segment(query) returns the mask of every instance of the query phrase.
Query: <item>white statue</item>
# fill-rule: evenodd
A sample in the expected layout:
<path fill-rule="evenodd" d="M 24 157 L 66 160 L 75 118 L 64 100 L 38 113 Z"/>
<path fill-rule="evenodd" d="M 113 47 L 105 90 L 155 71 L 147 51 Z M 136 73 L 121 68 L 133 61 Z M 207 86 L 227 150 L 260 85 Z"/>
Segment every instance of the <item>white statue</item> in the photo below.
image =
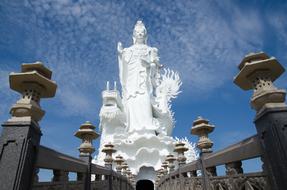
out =
<path fill-rule="evenodd" d="M 152 106 L 151 100 L 153 93 L 153 88 L 155 87 L 159 73 L 160 64 L 159 63 L 159 58 L 157 54 L 157 49 L 147 46 L 147 31 L 142 21 L 138 21 L 135 26 L 133 33 L 133 46 L 123 49 L 122 45 L 119 41 L 118 46 L 118 56 L 119 64 L 120 80 L 122 87 L 123 92 L 122 92 L 125 109 L 127 116 L 127 120 L 128 132 L 132 132 L 136 131 L 145 130 L 153 133 L 156 129 L 153 123 Z"/>
<path fill-rule="evenodd" d="M 110 90 L 108 82 L 107 89 L 102 93 L 103 101 L 103 105 L 100 112 L 100 128 L 102 132 L 100 146 L 100 150 L 95 163 L 104 164 L 104 155 L 101 151 L 104 145 L 109 142 L 114 143 L 117 154 L 121 154 L 127 162 L 133 174 L 137 174 L 137 179 L 144 179 L 154 180 L 155 176 L 155 170 L 159 169 L 167 154 L 173 153 L 175 140 L 171 136 L 174 125 L 173 113 L 171 110 L 171 99 L 176 98 L 180 91 L 181 82 L 179 74 L 169 69 L 161 69 L 162 65 L 159 62 L 158 50 L 147 45 L 147 31 L 142 21 L 137 21 L 133 33 L 133 45 L 124 49 L 119 41 L 118 46 L 119 76 L 122 87 L 122 97 L 114 84 L 114 89 Z M 191 150 L 189 151 L 190 155 L 195 155 L 193 147 L 186 141 Z M 148 171 L 149 176 L 140 171 Z"/>

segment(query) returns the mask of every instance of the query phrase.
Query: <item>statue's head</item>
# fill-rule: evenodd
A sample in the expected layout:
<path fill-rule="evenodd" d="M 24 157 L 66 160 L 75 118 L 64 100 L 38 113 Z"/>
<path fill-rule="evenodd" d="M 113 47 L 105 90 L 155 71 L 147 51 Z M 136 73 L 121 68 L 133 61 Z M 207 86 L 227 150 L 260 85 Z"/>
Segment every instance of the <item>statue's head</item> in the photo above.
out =
<path fill-rule="evenodd" d="M 136 44 L 146 44 L 147 42 L 147 31 L 145 27 L 145 26 L 142 21 L 138 20 L 134 28 L 133 35 L 133 43 Z"/>

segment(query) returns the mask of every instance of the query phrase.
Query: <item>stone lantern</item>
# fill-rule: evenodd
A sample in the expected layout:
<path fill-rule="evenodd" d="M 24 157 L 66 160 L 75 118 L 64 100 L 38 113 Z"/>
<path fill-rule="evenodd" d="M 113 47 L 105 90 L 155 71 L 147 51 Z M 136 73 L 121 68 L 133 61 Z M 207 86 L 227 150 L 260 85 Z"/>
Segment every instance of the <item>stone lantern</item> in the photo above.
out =
<path fill-rule="evenodd" d="M 165 175 L 169 174 L 168 173 L 168 169 L 167 171 L 168 165 L 169 164 L 165 161 L 164 161 L 161 166 L 163 168 L 164 174 Z"/>
<path fill-rule="evenodd" d="M 123 174 L 123 175 L 127 175 L 128 164 L 125 162 L 122 164 Z"/>
<path fill-rule="evenodd" d="M 163 176 L 162 168 L 156 171 L 156 180 L 158 183 Z"/>
<path fill-rule="evenodd" d="M 160 168 L 162 169 L 158 169 L 160 170 L 158 171 L 161 177 L 163 177 L 165 174 L 165 172 L 163 168 Z"/>
<path fill-rule="evenodd" d="M 156 176 L 159 181 L 163 175 L 162 171 L 162 167 L 161 169 L 157 170 Z"/>
<path fill-rule="evenodd" d="M 208 120 L 201 118 L 203 117 L 199 117 L 193 122 L 193 126 L 191 129 L 191 134 L 199 136 L 199 140 L 197 144 L 197 146 L 201 151 L 201 153 L 208 153 L 212 152 L 212 150 L 213 142 L 208 138 L 208 134 L 212 132 L 213 131 L 215 127 L 212 125 L 210 125 Z"/>
<path fill-rule="evenodd" d="M 50 98 L 55 96 L 57 85 L 54 81 L 51 80 L 52 76 L 52 72 L 40 62 L 36 62 L 37 63 L 22 64 L 21 68 L 21 72 L 12 72 L 9 76 L 9 83 L 11 89 L 21 94 L 20 98 L 10 109 L 11 118 L 2 124 L 3 129 L 0 138 L 1 155 L 0 162 L 1 173 L 0 178 L 1 189 L 31 189 L 32 181 L 37 178 L 38 169 L 35 167 L 42 134 L 39 124 L 39 122 L 45 114 L 40 105 L 40 98 Z"/>
<path fill-rule="evenodd" d="M 35 121 L 36 123 L 41 120 L 45 113 L 45 111 L 41 109 L 40 104 L 40 98 L 47 98 L 54 97 L 56 92 L 57 86 L 55 82 L 51 80 L 52 75 L 52 71 L 47 68 L 40 62 L 28 64 L 22 64 L 21 73 L 16 73 L 12 72 L 9 76 L 10 88 L 18 92 L 22 95 L 20 99 L 12 106 L 10 111 L 12 118 L 8 120 L 13 122 L 22 121 Z"/>
<path fill-rule="evenodd" d="M 259 113 L 262 107 L 272 107 L 285 106 L 285 99 L 286 91 L 282 89 L 278 89 L 273 85 L 273 81 L 275 81 L 285 70 L 279 62 L 274 57 L 270 57 L 262 51 L 258 53 L 251 53 L 245 56 L 241 62 L 238 67 L 240 71 L 238 75 L 234 79 L 234 83 L 240 87 L 241 89 L 246 90 L 253 89 L 254 92 L 251 99 L 251 107 Z"/>
<path fill-rule="evenodd" d="M 124 161 L 123 157 L 121 155 L 117 155 L 115 160 L 116 164 L 116 171 L 119 173 L 121 173 L 122 168 L 122 164 Z"/>
<path fill-rule="evenodd" d="M 286 189 L 287 185 L 287 171 L 285 166 L 287 166 L 287 135 L 286 131 L 287 125 L 287 107 L 285 103 L 286 90 L 276 88 L 273 83 L 285 70 L 281 64 L 274 57 L 270 57 L 262 51 L 258 53 L 251 53 L 245 56 L 238 67 L 240 71 L 234 79 L 234 83 L 244 90 L 248 90 L 253 89 L 253 94 L 250 103 L 252 108 L 256 110 L 256 115 L 254 122 L 257 130 L 257 134 L 262 150 L 262 159 L 264 163 L 263 168 L 269 178 L 270 185 L 274 190 L 281 189 Z M 240 168 L 240 162 L 236 165 Z M 232 165 L 228 165 L 227 168 L 232 167 Z"/>
<path fill-rule="evenodd" d="M 74 134 L 75 136 L 82 140 L 82 143 L 79 148 L 78 147 L 80 153 L 80 157 L 91 156 L 91 155 L 95 150 L 94 146 L 93 148 L 92 141 L 100 136 L 99 135 L 99 134 L 95 132 L 95 126 L 94 126 L 88 121 L 85 122 L 85 123 L 81 125 L 79 130 Z"/>
<path fill-rule="evenodd" d="M 128 167 L 126 170 L 126 175 L 129 180 L 131 179 L 132 175 L 132 173 L 130 169 Z"/>
<path fill-rule="evenodd" d="M 105 160 L 104 158 L 105 164 L 105 166 L 111 169 L 112 167 L 113 159 L 112 154 L 116 152 L 115 148 L 114 150 L 114 145 L 110 143 L 106 144 L 105 143 L 103 150 L 102 148 L 102 153 L 103 151 L 106 155 Z"/>
<path fill-rule="evenodd" d="M 180 166 L 186 163 L 186 159 L 187 159 L 184 154 L 184 152 L 188 151 L 188 149 L 189 148 L 185 147 L 185 143 L 181 142 L 177 142 L 175 145 L 174 153 L 175 152 L 177 152 L 178 156 L 177 158 L 179 166 Z"/>
<path fill-rule="evenodd" d="M 167 154 L 166 161 L 168 162 L 169 172 L 175 171 L 174 170 L 175 167 L 174 162 L 176 159 L 174 156 L 175 155 L 170 154 L 168 156 Z"/>

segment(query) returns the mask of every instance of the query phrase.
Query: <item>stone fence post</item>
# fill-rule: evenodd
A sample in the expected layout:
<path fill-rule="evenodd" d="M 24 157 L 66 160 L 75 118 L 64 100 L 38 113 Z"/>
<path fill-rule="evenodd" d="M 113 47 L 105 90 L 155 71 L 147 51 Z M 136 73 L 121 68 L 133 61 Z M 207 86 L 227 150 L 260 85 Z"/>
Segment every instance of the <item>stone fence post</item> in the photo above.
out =
<path fill-rule="evenodd" d="M 10 113 L 12 117 L 6 122 L 2 124 L 3 128 L 0 141 L 0 178 L 1 190 L 26 190 L 31 189 L 32 184 L 36 170 L 35 166 L 40 140 L 42 134 L 38 123 L 46 112 L 40 108 L 40 99 L 54 97 L 57 86 L 55 82 L 51 80 L 52 72 L 40 62 L 30 64 L 22 64 L 22 70 L 18 73 L 11 73 L 9 77 L 10 88 L 20 93 L 21 95 L 20 99 L 11 108 Z"/>
<path fill-rule="evenodd" d="M 179 167 L 185 164 L 186 164 L 186 162 L 187 158 L 185 157 L 184 152 L 188 151 L 188 149 L 189 148 L 185 147 L 185 143 L 179 141 L 179 142 L 176 143 L 175 146 L 174 152 L 176 152 L 178 156 L 177 155 L 177 159 Z"/>
<path fill-rule="evenodd" d="M 287 185 L 287 107 L 285 103 L 286 90 L 278 89 L 272 84 L 284 71 L 284 69 L 278 61 L 274 57 L 270 57 L 261 51 L 260 53 L 251 53 L 245 56 L 239 66 L 240 73 L 234 78 L 234 83 L 244 90 L 253 89 L 254 92 L 251 98 L 251 107 L 256 110 L 256 116 L 254 121 L 263 151 L 263 155 L 264 169 L 268 176 L 271 187 L 275 190 L 281 190 L 286 189 Z"/>
<path fill-rule="evenodd" d="M 109 176 L 108 175 L 109 186 L 109 190 L 112 190 L 113 188 L 113 178 L 112 174 L 113 164 L 114 159 L 113 158 L 113 153 L 117 152 L 116 151 L 114 148 L 114 145 L 110 143 L 106 144 L 105 144 L 103 149 L 102 150 L 106 155 L 104 159 L 105 165 L 105 167 L 109 168 L 111 172 Z"/>
<path fill-rule="evenodd" d="M 122 156 L 121 155 L 117 155 L 115 160 L 116 164 L 116 171 L 120 174 L 122 174 L 122 165 L 124 162 L 124 160 Z"/>
<path fill-rule="evenodd" d="M 205 167 L 204 158 L 208 154 L 212 153 L 212 149 L 213 143 L 208 137 L 208 134 L 212 132 L 213 131 L 215 127 L 212 125 L 210 125 L 208 120 L 201 118 L 203 117 L 198 117 L 193 123 L 193 125 L 191 129 L 191 134 L 199 136 L 199 140 L 198 141 L 197 146 L 200 150 L 200 158 L 202 175 L 203 179 L 203 183 L 202 186 L 204 190 L 209 190 L 211 189 L 209 181 L 209 177 L 212 176 L 216 176 L 216 167 L 212 167 L 208 168 Z"/>
<path fill-rule="evenodd" d="M 175 162 L 176 160 L 176 159 L 173 154 L 169 154 L 168 156 L 167 154 L 166 160 L 168 163 L 169 173 L 173 172 L 175 168 L 174 160 Z"/>
<path fill-rule="evenodd" d="M 78 149 L 79 149 L 80 154 L 79 156 L 81 160 L 85 161 L 88 165 L 88 167 L 85 175 L 79 174 L 77 175 L 78 180 L 83 180 L 84 182 L 84 190 L 90 190 L 91 188 L 91 168 L 92 154 L 95 150 L 92 143 L 93 140 L 99 137 L 99 134 L 94 131 L 95 127 L 88 121 L 85 122 L 85 123 L 81 125 L 79 130 L 75 133 L 75 136 L 82 140 L 82 143 Z"/>

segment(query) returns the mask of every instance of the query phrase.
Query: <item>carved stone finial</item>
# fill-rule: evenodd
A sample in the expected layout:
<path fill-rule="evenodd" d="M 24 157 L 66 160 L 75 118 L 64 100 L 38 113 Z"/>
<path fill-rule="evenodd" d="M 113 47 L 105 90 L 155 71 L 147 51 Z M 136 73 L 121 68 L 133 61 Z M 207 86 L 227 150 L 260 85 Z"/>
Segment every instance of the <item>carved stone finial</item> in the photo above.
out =
<path fill-rule="evenodd" d="M 274 57 L 270 57 L 262 51 L 258 53 L 251 53 L 245 56 L 241 62 L 238 67 L 240 71 L 238 75 L 234 79 L 234 83 L 240 87 L 241 89 L 246 90 L 253 89 L 254 91 L 251 100 L 251 107 L 259 113 L 261 112 L 260 110 L 264 107 L 285 106 L 285 99 L 286 91 L 281 89 L 277 89 L 273 84 L 273 83 L 285 70 L 279 62 Z"/>
<path fill-rule="evenodd" d="M 128 168 L 128 165 L 125 161 L 122 165 L 123 172 L 121 173 L 124 175 L 128 174 L 126 172 Z"/>
<path fill-rule="evenodd" d="M 129 170 L 129 166 L 126 170 L 126 175 L 130 181 L 131 177 L 132 179 L 132 173 L 130 169 Z"/>
<path fill-rule="evenodd" d="M 110 168 L 112 167 L 113 159 L 112 154 L 116 152 L 115 148 L 114 150 L 114 145 L 110 143 L 106 144 L 105 143 L 103 150 L 102 148 L 102 153 L 103 151 L 106 155 L 105 160 L 104 158 L 105 164 L 105 166 Z"/>
<path fill-rule="evenodd" d="M 124 161 L 123 157 L 121 155 L 117 155 L 115 160 L 116 164 L 116 171 L 119 173 L 121 173 L 122 168 L 122 164 Z"/>
<path fill-rule="evenodd" d="M 164 175 L 167 175 L 168 173 L 168 169 L 167 171 L 168 165 L 167 161 L 164 161 L 161 166 L 163 169 Z"/>
<path fill-rule="evenodd" d="M 92 141 L 100 136 L 99 135 L 99 134 L 95 132 L 95 126 L 93 125 L 88 121 L 85 122 L 85 123 L 80 126 L 80 128 L 74 135 L 80 139 L 82 139 L 82 143 L 78 149 L 79 149 L 81 157 L 82 156 L 90 156 L 95 150 L 95 149 L 92 144 Z"/>
<path fill-rule="evenodd" d="M 22 94 L 21 98 L 11 108 L 10 113 L 13 117 L 7 121 L 35 121 L 36 123 L 41 120 L 45 113 L 45 111 L 41 109 L 40 104 L 40 98 L 47 98 L 54 97 L 56 92 L 57 86 L 55 82 L 51 80 L 52 75 L 52 71 L 46 67 L 40 62 L 35 62 L 37 63 L 22 64 L 22 69 L 20 73 L 16 73 L 12 72 L 9 77 L 10 88 Z"/>
<path fill-rule="evenodd" d="M 208 134 L 212 132 L 213 131 L 215 127 L 212 125 L 210 125 L 208 120 L 201 118 L 203 117 L 199 117 L 193 122 L 193 126 L 191 129 L 191 134 L 199 136 L 199 140 L 197 144 L 197 146 L 201 151 L 203 153 L 207 153 L 212 152 L 212 150 L 213 142 L 208 138 Z"/>
<path fill-rule="evenodd" d="M 174 170 L 175 167 L 174 162 L 176 159 L 174 156 L 175 155 L 170 154 L 168 156 L 167 154 L 166 160 L 168 163 L 169 172 L 175 171 Z"/>
<path fill-rule="evenodd" d="M 162 168 L 158 169 L 160 170 L 157 170 L 157 175 L 156 175 L 158 180 L 159 180 L 164 176 L 164 172 Z"/>
<path fill-rule="evenodd" d="M 175 145 L 174 153 L 175 152 L 177 152 L 178 156 L 177 158 L 179 166 L 180 165 L 182 165 L 186 163 L 186 159 L 187 159 L 184 154 L 184 152 L 188 151 L 188 149 L 189 148 L 185 147 L 185 143 L 181 142 L 177 142 Z"/>

